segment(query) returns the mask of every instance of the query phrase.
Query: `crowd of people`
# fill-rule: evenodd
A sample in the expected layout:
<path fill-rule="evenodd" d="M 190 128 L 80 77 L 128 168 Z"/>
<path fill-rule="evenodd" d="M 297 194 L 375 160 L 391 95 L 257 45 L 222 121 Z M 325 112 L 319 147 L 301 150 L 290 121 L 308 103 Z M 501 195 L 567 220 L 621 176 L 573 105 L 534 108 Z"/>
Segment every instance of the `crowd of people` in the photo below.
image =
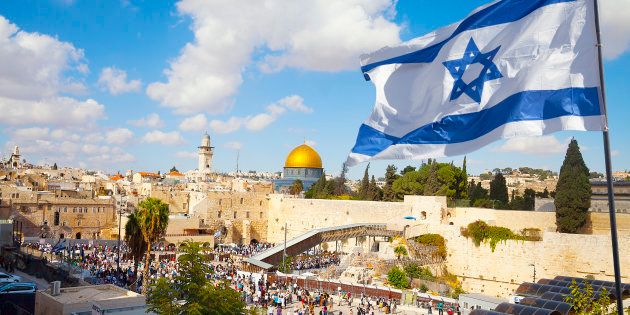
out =
<path fill-rule="evenodd" d="M 336 253 L 323 252 L 318 254 L 301 254 L 295 257 L 291 260 L 290 267 L 293 270 L 299 270 L 318 269 L 327 267 L 333 265 L 339 265 L 340 261 L 340 256 Z"/>
<path fill-rule="evenodd" d="M 212 251 L 215 253 L 218 254 L 228 254 L 241 256 L 246 257 L 250 257 L 273 247 L 275 244 L 260 242 L 255 242 L 255 243 L 239 245 L 234 244 L 228 245 L 220 245 Z"/>

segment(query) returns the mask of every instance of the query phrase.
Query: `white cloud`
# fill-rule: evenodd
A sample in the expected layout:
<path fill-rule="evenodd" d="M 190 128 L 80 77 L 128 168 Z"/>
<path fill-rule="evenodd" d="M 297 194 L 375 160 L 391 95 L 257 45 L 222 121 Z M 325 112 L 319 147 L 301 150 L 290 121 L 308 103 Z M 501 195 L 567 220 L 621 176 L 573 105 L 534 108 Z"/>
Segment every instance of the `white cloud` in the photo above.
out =
<path fill-rule="evenodd" d="M 198 158 L 198 154 L 197 152 L 183 151 L 178 151 L 175 156 L 178 158 L 185 159 L 196 159 Z"/>
<path fill-rule="evenodd" d="M 606 0 L 604 1 L 599 1 L 600 7 L 600 20 L 602 32 L 603 55 L 608 59 L 613 59 L 619 56 L 630 48 L 630 19 L 628 15 L 630 11 L 630 0 Z"/>
<path fill-rule="evenodd" d="M 49 136 L 49 128 L 29 127 L 31 128 L 27 128 L 17 129 L 12 132 L 13 139 L 24 141 L 29 141 L 46 138 Z"/>
<path fill-rule="evenodd" d="M 317 142 L 313 140 L 306 140 L 305 143 L 306 144 L 312 147 L 316 146 L 317 144 Z"/>
<path fill-rule="evenodd" d="M 236 150 L 240 150 L 243 148 L 243 144 L 240 142 L 236 141 L 232 141 L 224 144 L 224 147 L 230 149 Z"/>
<path fill-rule="evenodd" d="M 164 122 L 157 113 L 151 113 L 144 117 L 143 117 L 137 120 L 132 120 L 128 121 L 129 124 L 133 126 L 139 127 L 156 128 L 161 128 L 164 126 Z"/>
<path fill-rule="evenodd" d="M 532 137 L 523 137 L 507 139 L 502 145 L 494 150 L 498 152 L 514 152 L 535 155 L 550 155 L 563 154 L 566 150 L 569 139 L 561 143 L 553 134 L 548 136 Z"/>
<path fill-rule="evenodd" d="M 612 150 L 611 152 L 611 156 L 616 157 L 621 155 L 619 154 L 621 154 L 619 150 Z"/>
<path fill-rule="evenodd" d="M 266 112 L 244 117 L 230 117 L 227 121 L 215 120 L 210 121 L 209 126 L 215 133 L 229 133 L 238 131 L 242 126 L 251 131 L 259 131 L 265 129 L 279 117 L 288 111 L 296 111 L 304 113 L 311 113 L 313 109 L 305 105 L 302 97 L 298 95 L 292 95 L 283 98 L 276 102 L 271 104 L 266 107 Z"/>
<path fill-rule="evenodd" d="M 179 55 L 164 72 L 167 82 L 153 82 L 147 88 L 147 95 L 153 99 L 181 114 L 204 112 L 212 114 L 222 113 L 233 106 L 233 98 L 242 83 L 242 73 L 251 63 L 257 63 L 262 71 L 277 71 L 287 67 L 319 71 L 338 71 L 358 68 L 358 55 L 401 41 L 399 35 L 401 27 L 392 22 L 395 0 L 341 0 L 319 1 L 302 0 L 290 1 L 273 0 L 267 1 L 220 1 L 184 0 L 177 3 L 178 13 L 192 17 L 194 40 L 186 44 Z M 255 51 L 260 60 L 253 60 Z"/>
<path fill-rule="evenodd" d="M 216 133 L 231 133 L 239 130 L 243 124 L 245 118 L 236 117 L 232 117 L 226 121 L 217 120 L 213 120 L 209 123 L 209 127 Z"/>
<path fill-rule="evenodd" d="M 118 128 L 107 132 L 107 133 L 105 137 L 106 142 L 112 144 L 116 144 L 120 145 L 128 143 L 133 137 L 133 132 L 130 130 L 126 128 Z"/>
<path fill-rule="evenodd" d="M 180 130 L 185 131 L 201 131 L 205 130 L 209 127 L 209 123 L 205 115 L 203 114 L 199 114 L 186 118 L 181 122 L 179 126 Z"/>
<path fill-rule="evenodd" d="M 37 101 L 12 99 L 0 96 L 0 124 L 12 126 L 29 125 L 48 125 L 86 127 L 94 125 L 97 120 L 103 118 L 104 114 L 104 106 L 93 99 L 82 101 L 67 97 L 55 97 L 43 99 Z"/>
<path fill-rule="evenodd" d="M 119 69 L 115 67 L 106 67 L 102 69 L 102 70 L 98 80 L 98 83 L 101 88 L 105 89 L 113 95 L 118 95 L 124 93 L 138 91 L 140 90 L 142 84 L 140 80 L 127 80 L 127 73 L 123 70 Z"/>
<path fill-rule="evenodd" d="M 175 131 L 169 132 L 163 132 L 158 130 L 154 130 L 145 134 L 142 139 L 144 142 L 151 143 L 156 143 L 164 145 L 176 145 L 185 143 L 183 139 L 179 132 Z"/>
<path fill-rule="evenodd" d="M 64 76 L 68 72 L 73 70 L 84 73 L 87 67 L 83 62 L 84 54 L 82 50 L 76 48 L 70 43 L 60 41 L 56 38 L 38 33 L 31 33 L 23 31 L 2 16 L 0 16 L 0 70 L 0 96 L 10 99 L 33 100 L 54 97 L 60 92 L 80 92 L 85 90 L 85 86 L 76 78 Z"/>

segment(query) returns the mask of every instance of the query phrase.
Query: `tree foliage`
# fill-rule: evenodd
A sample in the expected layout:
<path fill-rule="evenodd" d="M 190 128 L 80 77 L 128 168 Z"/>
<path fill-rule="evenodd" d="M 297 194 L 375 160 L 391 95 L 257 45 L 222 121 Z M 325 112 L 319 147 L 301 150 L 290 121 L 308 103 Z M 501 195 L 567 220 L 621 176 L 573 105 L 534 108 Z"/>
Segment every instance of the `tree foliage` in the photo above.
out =
<path fill-rule="evenodd" d="M 139 225 L 137 212 L 134 212 L 128 215 L 128 220 L 124 227 L 125 231 L 125 242 L 129 248 L 132 257 L 134 262 L 134 278 L 138 279 L 137 278 L 137 267 L 143 255 L 145 255 L 147 249 L 147 245 L 142 233 L 141 229 Z"/>
<path fill-rule="evenodd" d="M 449 163 L 439 163 L 434 160 L 429 160 L 428 164 L 424 164 L 417 170 L 411 170 L 406 172 L 400 177 L 394 180 L 392 186 L 396 199 L 403 199 L 404 195 L 433 195 L 446 196 L 449 198 L 455 198 L 458 196 L 465 196 L 467 183 L 463 184 L 467 177 L 463 175 L 463 170 Z"/>
<path fill-rule="evenodd" d="M 168 224 L 169 214 L 168 205 L 159 199 L 150 197 L 138 203 L 138 209 L 136 213 L 139 227 L 143 237 L 147 245 L 147 249 L 145 255 L 145 261 L 143 273 L 143 280 L 142 291 L 145 295 L 148 289 L 149 275 L 149 269 L 151 245 L 160 240 L 166 231 Z"/>
<path fill-rule="evenodd" d="M 501 172 L 497 172 L 494 177 L 490 184 L 490 192 L 489 196 L 491 200 L 497 201 L 497 207 L 494 208 L 505 209 L 508 205 L 509 200 L 508 197 L 508 191 L 505 178 Z"/>
<path fill-rule="evenodd" d="M 246 306 L 236 291 L 230 288 L 228 283 L 222 282 L 216 283 L 205 276 L 213 273 L 209 256 L 202 253 L 202 248 L 199 243 L 191 242 L 186 242 L 184 253 L 178 257 L 179 272 L 173 281 L 169 282 L 166 278 L 161 278 L 148 290 L 147 301 L 150 311 L 160 314 L 243 314 Z"/>
<path fill-rule="evenodd" d="M 405 273 L 403 270 L 396 266 L 389 270 L 387 277 L 388 283 L 392 286 L 399 289 L 406 289 L 410 287 L 410 282 Z"/>
<path fill-rule="evenodd" d="M 397 257 L 400 261 L 401 256 L 407 256 L 408 254 L 406 247 L 403 245 L 398 245 L 398 246 L 394 248 L 394 252 L 397 256 Z"/>
<path fill-rule="evenodd" d="M 435 277 L 429 269 L 428 267 L 421 267 L 417 264 L 415 263 L 411 263 L 404 266 L 403 269 L 408 277 L 412 280 L 415 279 L 420 279 L 424 280 L 433 281 L 435 280 Z"/>
<path fill-rule="evenodd" d="M 170 172 L 179 172 L 175 166 L 173 166 L 170 170 Z"/>
<path fill-rule="evenodd" d="M 292 184 L 289 190 L 289 193 L 292 195 L 296 195 L 300 194 L 303 190 L 303 183 L 300 179 L 296 179 Z"/>
<path fill-rule="evenodd" d="M 609 292 L 605 288 L 597 295 L 596 295 L 590 281 L 584 281 L 581 287 L 574 279 L 570 286 L 571 292 L 565 299 L 566 303 L 572 304 L 573 308 L 572 309 L 573 314 L 580 315 L 612 315 L 617 314 L 617 310 L 616 306 L 611 308 L 610 306 L 612 302 L 609 296 Z M 630 307 L 625 311 L 630 315 Z"/>
<path fill-rule="evenodd" d="M 396 199 L 396 195 L 393 189 L 393 185 L 395 180 L 400 176 L 398 175 L 397 174 L 397 168 L 393 165 L 388 165 L 386 169 L 385 176 L 385 184 L 383 188 L 383 200 L 386 201 L 395 201 Z"/>
<path fill-rule="evenodd" d="M 556 212 L 556 224 L 559 232 L 566 233 L 576 233 L 587 223 L 588 209 L 590 208 L 591 188 L 589 180 L 589 170 L 586 166 L 581 154 L 576 140 L 572 139 L 568 147 L 563 164 L 561 168 L 558 182 L 556 188 L 555 202 Z"/>

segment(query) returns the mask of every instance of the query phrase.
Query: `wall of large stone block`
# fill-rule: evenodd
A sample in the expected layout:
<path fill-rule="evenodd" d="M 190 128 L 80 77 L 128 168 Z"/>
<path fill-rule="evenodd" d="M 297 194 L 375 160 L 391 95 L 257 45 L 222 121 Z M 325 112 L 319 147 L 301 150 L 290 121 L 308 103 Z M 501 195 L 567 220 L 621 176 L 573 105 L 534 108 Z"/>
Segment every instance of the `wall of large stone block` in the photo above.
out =
<path fill-rule="evenodd" d="M 287 237 L 290 239 L 313 229 L 359 223 L 382 223 L 387 224 L 389 229 L 402 230 L 407 225 L 415 224 L 416 221 L 431 222 L 435 224 L 440 224 L 440 218 L 446 207 L 446 202 L 443 197 L 407 196 L 404 202 L 385 202 L 361 201 L 306 199 L 294 198 L 284 195 L 270 195 L 268 215 L 268 229 L 267 240 L 274 243 L 282 242 L 284 238 L 284 225 L 287 224 Z M 404 219 L 405 217 L 413 217 L 417 220 Z"/>
<path fill-rule="evenodd" d="M 493 252 L 488 244 L 482 244 L 478 247 L 470 240 L 460 235 L 460 231 L 454 227 L 442 227 L 440 234 L 444 235 L 447 240 L 448 253 L 447 264 L 449 271 L 459 276 L 462 280 L 463 288 L 470 292 L 477 292 L 500 297 L 510 297 L 521 282 L 533 281 L 534 265 L 536 269 L 536 279 L 545 278 L 552 278 L 558 275 L 576 276 L 583 277 L 587 275 L 593 275 L 596 279 L 613 280 L 612 254 L 610 237 L 605 235 L 588 235 L 566 234 L 551 232 L 544 233 L 542 241 L 535 242 L 527 241 L 508 241 L 498 244 Z M 619 237 L 619 243 L 623 280 L 628 283 L 630 274 L 630 235 L 624 235 Z"/>

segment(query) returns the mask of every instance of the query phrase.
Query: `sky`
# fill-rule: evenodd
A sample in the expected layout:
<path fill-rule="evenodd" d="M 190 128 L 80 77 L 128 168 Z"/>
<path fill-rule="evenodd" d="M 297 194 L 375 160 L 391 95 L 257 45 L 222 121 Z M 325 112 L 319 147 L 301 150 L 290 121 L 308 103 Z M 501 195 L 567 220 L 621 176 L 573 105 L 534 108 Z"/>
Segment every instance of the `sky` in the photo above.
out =
<path fill-rule="evenodd" d="M 117 171 L 166 171 L 175 165 L 181 172 L 196 168 L 196 149 L 204 132 L 208 132 L 215 147 L 214 169 L 223 172 L 235 171 L 238 150 L 240 170 L 281 171 L 287 154 L 292 148 L 306 141 L 320 153 L 327 173 L 338 174 L 355 141 L 359 126 L 369 115 L 374 104 L 374 87 L 364 79 L 359 69 L 359 55 L 421 36 L 435 29 L 458 21 L 486 1 L 470 0 L 436 1 L 415 0 L 239 1 L 216 0 L 144 1 L 21 0 L 0 2 L 0 154 L 6 158 L 17 144 L 24 158 L 33 163 L 81 167 L 113 173 Z M 630 169 L 630 89 L 626 86 L 630 75 L 630 0 L 600 0 L 609 120 L 614 171 Z M 588 167 L 601 173 L 604 168 L 601 132 L 562 132 L 543 137 L 500 141 L 467 155 L 468 170 L 471 175 L 496 168 L 526 166 L 559 171 L 569 140 L 574 136 L 578 140 Z M 380 177 L 389 163 L 401 169 L 407 165 L 418 165 L 419 161 L 376 161 L 371 163 L 370 173 Z M 362 177 L 365 164 L 350 168 L 349 178 Z M 462 156 L 438 159 L 461 164 Z"/>

